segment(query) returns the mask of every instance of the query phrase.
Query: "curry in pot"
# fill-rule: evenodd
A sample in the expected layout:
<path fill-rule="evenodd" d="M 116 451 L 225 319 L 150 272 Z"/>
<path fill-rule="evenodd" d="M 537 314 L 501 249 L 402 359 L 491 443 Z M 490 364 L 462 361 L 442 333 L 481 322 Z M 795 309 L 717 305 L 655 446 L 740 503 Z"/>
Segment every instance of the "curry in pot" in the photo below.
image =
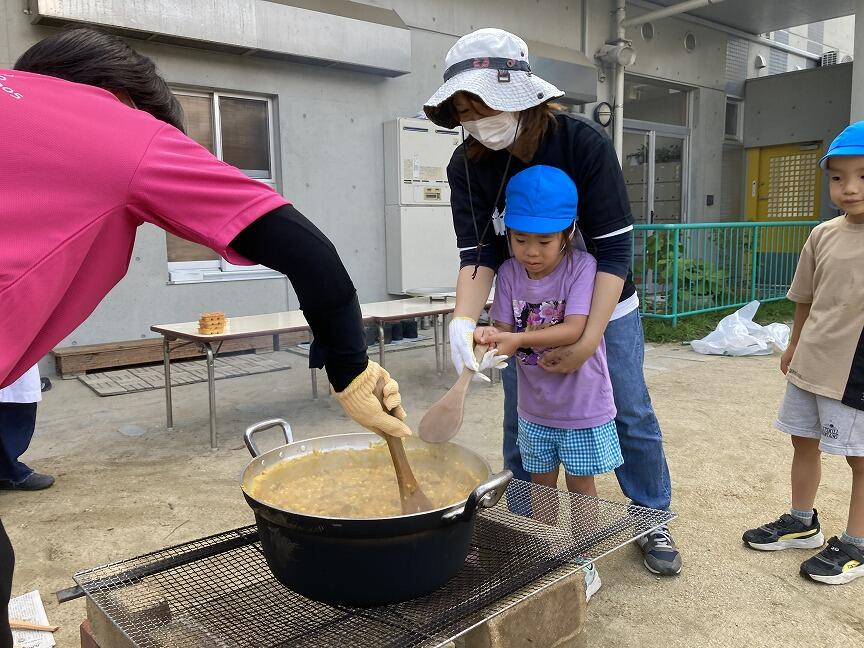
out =
<path fill-rule="evenodd" d="M 299 457 L 282 461 L 253 478 L 249 494 L 260 502 L 277 508 L 307 515 L 340 518 L 378 518 L 402 515 L 397 479 L 386 444 L 374 444 L 369 449 L 343 449 L 313 452 Z M 462 463 L 459 458 L 443 457 L 432 448 L 412 448 L 407 451 L 410 465 L 420 487 L 436 508 L 455 504 L 465 499 L 488 474 L 478 472 L 478 466 Z"/>

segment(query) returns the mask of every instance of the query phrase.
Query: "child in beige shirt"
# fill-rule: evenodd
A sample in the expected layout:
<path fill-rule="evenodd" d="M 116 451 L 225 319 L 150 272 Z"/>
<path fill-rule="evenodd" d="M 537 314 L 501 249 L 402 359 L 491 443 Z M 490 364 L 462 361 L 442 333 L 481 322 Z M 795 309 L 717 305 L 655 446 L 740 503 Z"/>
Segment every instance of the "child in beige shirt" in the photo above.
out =
<path fill-rule="evenodd" d="M 754 549 L 771 551 L 792 548 L 821 548 L 825 541 L 814 505 L 821 476 L 821 452 L 845 457 L 852 471 L 853 480 L 847 528 L 840 537 L 830 537 L 826 548 L 801 564 L 800 573 L 814 580 L 830 584 L 844 584 L 864 575 L 864 121 L 849 126 L 834 141 L 819 165 L 827 171 L 831 200 L 846 213 L 815 227 L 805 244 L 787 297 L 797 304 L 789 349 L 781 357 L 781 369 L 789 383 L 775 426 L 791 436 L 794 453 L 791 474 L 791 510 L 777 520 L 745 532 L 742 540 Z"/>

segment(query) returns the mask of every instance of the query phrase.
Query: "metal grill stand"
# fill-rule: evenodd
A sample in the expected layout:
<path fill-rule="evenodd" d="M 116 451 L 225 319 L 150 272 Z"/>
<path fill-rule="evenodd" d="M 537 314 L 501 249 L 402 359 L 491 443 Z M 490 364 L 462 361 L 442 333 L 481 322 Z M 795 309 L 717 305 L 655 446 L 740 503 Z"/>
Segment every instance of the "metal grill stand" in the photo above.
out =
<path fill-rule="evenodd" d="M 102 648 L 249 648 L 278 647 L 427 648 L 443 646 L 473 628 L 628 543 L 675 518 L 671 513 L 577 495 L 513 480 L 500 504 L 479 514 L 470 553 L 459 573 L 441 589 L 415 600 L 376 608 L 335 607 L 311 601 L 283 587 L 272 576 L 261 553 L 255 526 L 245 527 L 124 561 L 81 572 L 74 577 L 88 597 L 89 616 Z M 338 579 L 339 574 L 321 574 L 322 578 Z"/>

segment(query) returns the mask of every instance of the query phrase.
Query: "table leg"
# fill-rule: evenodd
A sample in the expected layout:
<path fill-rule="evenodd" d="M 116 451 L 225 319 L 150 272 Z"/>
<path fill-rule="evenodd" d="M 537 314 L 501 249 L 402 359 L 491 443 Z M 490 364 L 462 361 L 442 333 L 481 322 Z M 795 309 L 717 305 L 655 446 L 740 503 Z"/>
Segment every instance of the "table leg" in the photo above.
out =
<path fill-rule="evenodd" d="M 434 348 L 436 364 L 436 370 L 438 374 L 442 374 L 441 358 L 439 346 L 439 315 L 432 315 L 432 325 L 434 337 Z"/>
<path fill-rule="evenodd" d="M 383 321 L 379 321 L 378 324 L 379 350 L 379 362 L 380 366 L 385 367 L 385 338 L 384 325 Z"/>
<path fill-rule="evenodd" d="M 444 313 L 442 316 L 442 365 L 445 372 L 449 364 L 447 361 L 448 355 L 447 347 L 449 343 L 448 314 Z"/>
<path fill-rule="evenodd" d="M 273 351 L 279 351 L 281 350 L 280 345 L 280 336 L 277 332 L 277 334 L 273 334 L 272 337 Z"/>
<path fill-rule="evenodd" d="M 215 377 L 215 360 L 212 348 L 209 343 L 205 343 L 207 371 L 208 377 L 210 438 L 211 449 L 218 449 L 216 425 Z"/>
<path fill-rule="evenodd" d="M 318 400 L 318 395 L 317 372 L 317 368 L 311 368 L 311 378 L 312 388 L 313 400 Z"/>
<path fill-rule="evenodd" d="M 172 394 L 172 390 L 170 372 L 170 341 L 167 337 L 163 337 L 163 357 L 165 385 L 166 417 L 166 427 L 168 432 L 173 431 L 173 417 Z"/>

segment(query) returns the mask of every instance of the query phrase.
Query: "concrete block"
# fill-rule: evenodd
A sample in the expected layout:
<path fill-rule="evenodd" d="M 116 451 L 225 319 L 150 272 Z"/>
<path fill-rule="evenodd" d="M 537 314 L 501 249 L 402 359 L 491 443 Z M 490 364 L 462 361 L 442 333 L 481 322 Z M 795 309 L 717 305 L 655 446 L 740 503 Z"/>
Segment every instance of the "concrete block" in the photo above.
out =
<path fill-rule="evenodd" d="M 498 615 L 466 635 L 464 648 L 507 648 L 535 646 L 539 648 L 587 648 L 587 636 L 585 628 L 586 606 L 584 587 L 584 573 L 579 570 Z"/>
<path fill-rule="evenodd" d="M 91 625 L 89 620 L 85 620 L 79 627 L 80 634 L 81 648 L 101 648 L 93 637 Z"/>

